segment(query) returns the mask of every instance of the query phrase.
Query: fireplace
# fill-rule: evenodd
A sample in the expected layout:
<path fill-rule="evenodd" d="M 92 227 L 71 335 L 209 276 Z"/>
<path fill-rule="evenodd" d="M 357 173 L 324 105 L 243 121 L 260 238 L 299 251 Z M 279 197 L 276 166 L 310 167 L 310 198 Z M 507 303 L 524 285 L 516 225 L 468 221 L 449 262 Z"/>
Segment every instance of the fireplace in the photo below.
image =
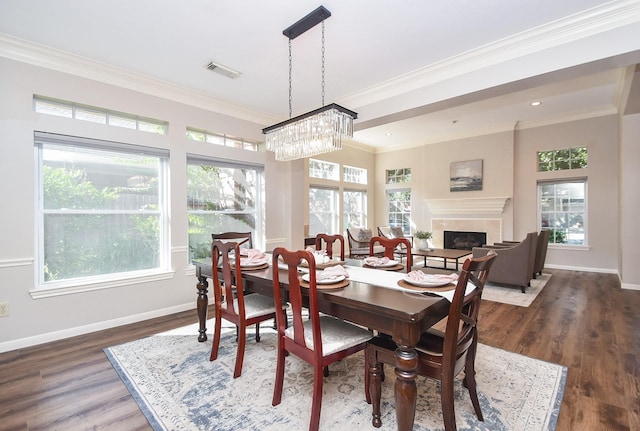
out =
<path fill-rule="evenodd" d="M 486 244 L 487 235 L 486 232 L 451 231 L 444 230 L 444 249 L 451 249 L 472 250 L 473 247 L 480 247 Z"/>

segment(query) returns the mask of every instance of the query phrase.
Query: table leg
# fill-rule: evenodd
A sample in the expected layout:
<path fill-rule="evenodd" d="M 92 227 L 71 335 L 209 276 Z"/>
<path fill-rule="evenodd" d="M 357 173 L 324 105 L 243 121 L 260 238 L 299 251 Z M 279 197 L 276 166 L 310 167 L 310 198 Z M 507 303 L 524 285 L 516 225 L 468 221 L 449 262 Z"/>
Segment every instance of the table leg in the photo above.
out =
<path fill-rule="evenodd" d="M 398 429 L 400 431 L 412 431 L 414 422 L 417 393 L 415 380 L 418 361 L 418 357 L 414 348 L 406 346 L 398 346 L 395 352 L 395 372 L 396 376 L 395 389 L 396 412 Z"/>
<path fill-rule="evenodd" d="M 426 269 L 427 265 L 427 256 L 424 256 L 424 266 Z"/>
<path fill-rule="evenodd" d="M 196 286 L 198 292 L 197 305 L 197 311 L 199 323 L 199 331 L 198 341 L 203 342 L 207 340 L 206 329 L 207 331 L 206 324 L 208 304 L 208 282 L 206 276 L 202 275 L 198 267 L 197 274 L 198 282 Z"/>

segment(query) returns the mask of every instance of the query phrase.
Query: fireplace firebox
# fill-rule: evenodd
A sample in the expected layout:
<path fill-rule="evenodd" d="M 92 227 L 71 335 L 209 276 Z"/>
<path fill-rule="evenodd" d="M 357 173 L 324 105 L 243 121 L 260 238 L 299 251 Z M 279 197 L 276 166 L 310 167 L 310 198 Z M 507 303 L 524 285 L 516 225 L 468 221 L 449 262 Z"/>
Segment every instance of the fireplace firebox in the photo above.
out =
<path fill-rule="evenodd" d="M 444 248 L 449 249 L 472 250 L 473 247 L 480 247 L 486 244 L 487 237 L 486 232 L 477 232 L 455 231 L 444 231 Z"/>

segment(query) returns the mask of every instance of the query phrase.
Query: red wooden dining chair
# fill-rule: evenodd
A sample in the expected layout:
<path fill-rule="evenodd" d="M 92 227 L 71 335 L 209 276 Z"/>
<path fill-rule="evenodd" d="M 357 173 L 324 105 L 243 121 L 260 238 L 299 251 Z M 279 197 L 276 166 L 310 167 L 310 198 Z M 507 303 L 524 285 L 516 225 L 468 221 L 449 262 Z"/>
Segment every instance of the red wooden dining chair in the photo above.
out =
<path fill-rule="evenodd" d="M 323 374 L 325 367 L 365 348 L 367 341 L 373 336 L 369 331 L 357 326 L 328 315 L 321 315 L 318 307 L 318 293 L 316 285 L 316 266 L 312 253 L 303 250 L 290 251 L 280 247 L 273 250 L 273 269 L 277 268 L 280 258 L 288 268 L 287 276 L 289 300 L 293 317 L 293 324 L 287 328 L 283 315 L 277 314 L 278 340 L 278 349 L 276 375 L 272 405 L 275 406 L 281 403 L 283 388 L 286 356 L 290 353 L 299 357 L 314 367 L 314 376 L 313 397 L 309 430 L 316 431 L 319 427 L 322 398 Z M 302 260 L 306 260 L 309 267 L 309 279 L 308 288 L 302 288 L 297 269 Z M 277 305 L 282 301 L 280 278 L 280 271 L 275 270 L 273 274 L 274 300 Z M 303 303 L 308 298 L 308 319 L 303 316 Z"/>
<path fill-rule="evenodd" d="M 345 256 L 345 248 L 344 243 L 345 241 L 343 236 L 339 234 L 332 235 L 326 234 L 316 234 L 315 245 L 315 250 L 322 250 L 323 244 L 324 242 L 326 252 L 328 257 L 332 259 L 333 253 L 333 247 L 335 242 L 339 242 L 340 252 L 340 260 L 344 262 Z"/>
<path fill-rule="evenodd" d="M 445 333 L 431 329 L 422 334 L 416 349 L 418 357 L 416 374 L 440 381 L 442 409 L 446 431 L 456 431 L 454 404 L 454 379 L 461 371 L 465 373 L 463 384 L 468 389 L 475 412 L 479 420 L 484 421 L 477 395 L 474 366 L 478 340 L 477 329 L 477 321 L 482 292 L 490 269 L 496 256 L 492 254 L 484 257 L 470 259 L 465 261 L 457 283 L 447 319 Z M 376 428 L 381 426 L 380 398 L 381 394 L 381 364 L 395 364 L 395 351 L 397 346 L 390 337 L 378 336 L 368 342 L 365 352 L 365 367 L 369 373 L 365 380 L 365 394 L 368 402 L 373 404 L 373 416 L 372 423 Z M 471 293 L 465 295 L 468 283 L 476 287 Z M 405 414 L 414 414 L 408 410 Z"/>
<path fill-rule="evenodd" d="M 388 238 L 380 236 L 377 236 L 370 239 L 370 256 L 374 256 L 376 244 L 380 244 L 380 246 L 384 247 L 384 256 L 390 259 L 394 259 L 395 254 L 401 249 L 406 250 L 406 272 L 409 273 L 412 269 L 412 263 L 411 244 L 409 240 L 405 238 Z"/>
<path fill-rule="evenodd" d="M 246 340 L 246 327 L 256 324 L 256 342 L 260 342 L 259 323 L 269 319 L 275 318 L 276 314 L 280 315 L 285 314 L 285 305 L 276 308 L 272 298 L 264 295 L 254 293 L 245 295 L 243 291 L 239 252 L 240 248 L 238 243 L 215 240 L 212 245 L 212 266 L 215 316 L 214 337 L 211 350 L 210 361 L 217 359 L 221 335 L 221 321 L 224 319 L 236 325 L 238 346 L 233 378 L 241 376 Z M 222 283 L 220 277 L 220 271 L 222 275 Z M 234 260 L 230 255 L 235 256 Z"/>

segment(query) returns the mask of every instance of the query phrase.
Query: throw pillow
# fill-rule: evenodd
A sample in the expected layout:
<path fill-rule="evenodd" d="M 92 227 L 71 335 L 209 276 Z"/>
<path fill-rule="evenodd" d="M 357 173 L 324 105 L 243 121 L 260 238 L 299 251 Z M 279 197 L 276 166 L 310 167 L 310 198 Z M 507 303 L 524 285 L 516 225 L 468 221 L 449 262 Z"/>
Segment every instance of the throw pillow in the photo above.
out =
<path fill-rule="evenodd" d="M 369 229 L 361 228 L 359 232 L 357 240 L 359 241 L 357 242 L 364 242 L 368 244 L 370 241 L 372 237 L 372 233 L 371 229 Z"/>
<path fill-rule="evenodd" d="M 401 227 L 391 227 L 390 230 L 391 234 L 393 238 L 403 238 L 404 236 L 404 234 Z"/>

